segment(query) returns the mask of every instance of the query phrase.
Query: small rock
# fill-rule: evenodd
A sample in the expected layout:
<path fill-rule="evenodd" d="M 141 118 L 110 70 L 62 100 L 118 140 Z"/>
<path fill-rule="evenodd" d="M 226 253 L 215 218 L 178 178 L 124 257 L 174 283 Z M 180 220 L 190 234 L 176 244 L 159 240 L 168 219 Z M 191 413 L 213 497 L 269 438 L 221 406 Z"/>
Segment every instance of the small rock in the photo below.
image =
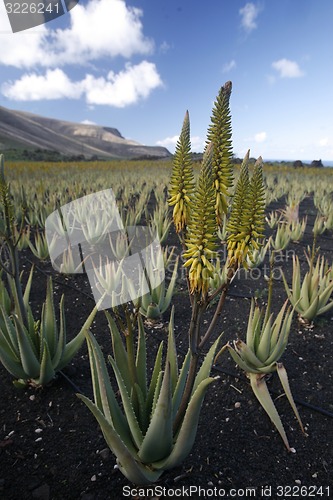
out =
<path fill-rule="evenodd" d="M 105 448 L 101 450 L 100 449 L 99 454 L 104 461 L 108 459 L 110 454 L 110 450 L 109 448 Z"/>
<path fill-rule="evenodd" d="M 94 474 L 91 478 L 91 481 L 94 482 L 97 480 L 96 474 L 95 476 Z"/>
<path fill-rule="evenodd" d="M 295 481 L 296 484 L 301 485 L 301 480 L 297 479 Z"/>
<path fill-rule="evenodd" d="M 43 432 L 43 429 L 39 428 L 37 428 L 36 430 L 35 428 L 35 433 L 38 433 L 36 434 Z"/>
<path fill-rule="evenodd" d="M 240 408 L 241 404 L 240 402 L 236 402 L 234 406 L 236 407 L 234 408 Z"/>
<path fill-rule="evenodd" d="M 32 493 L 32 497 L 35 499 L 42 500 L 49 500 L 50 496 L 50 488 L 48 484 L 44 483 L 33 491 Z"/>

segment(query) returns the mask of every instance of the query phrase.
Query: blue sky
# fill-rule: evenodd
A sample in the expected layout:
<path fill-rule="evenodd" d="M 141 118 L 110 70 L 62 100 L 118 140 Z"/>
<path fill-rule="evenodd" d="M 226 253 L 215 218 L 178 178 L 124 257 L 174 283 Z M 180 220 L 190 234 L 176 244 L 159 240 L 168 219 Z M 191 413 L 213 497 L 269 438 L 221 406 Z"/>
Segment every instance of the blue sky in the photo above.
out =
<path fill-rule="evenodd" d="M 251 156 L 272 159 L 333 160 L 333 34 L 332 30 L 333 0 L 208 0 L 204 1 L 184 0 L 80 0 L 79 4 L 67 14 L 49 23 L 18 33 L 12 34 L 3 3 L 0 3 L 0 105 L 65 120 L 115 127 L 126 137 L 148 145 L 163 145 L 173 152 L 186 109 L 190 114 L 193 151 L 202 151 L 214 100 L 221 85 L 229 79 L 234 83 L 231 101 L 234 153 L 242 157 L 250 147 Z"/>

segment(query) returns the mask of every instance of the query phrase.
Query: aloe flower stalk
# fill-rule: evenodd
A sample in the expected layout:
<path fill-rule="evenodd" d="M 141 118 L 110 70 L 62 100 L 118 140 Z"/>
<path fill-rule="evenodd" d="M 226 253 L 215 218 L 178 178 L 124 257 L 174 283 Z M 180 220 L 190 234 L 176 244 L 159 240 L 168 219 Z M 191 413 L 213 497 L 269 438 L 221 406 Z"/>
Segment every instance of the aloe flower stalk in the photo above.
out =
<path fill-rule="evenodd" d="M 170 196 L 168 200 L 169 205 L 174 207 L 173 210 L 173 219 L 176 231 L 178 233 L 186 229 L 189 220 L 191 207 L 190 199 L 194 189 L 194 178 L 191 154 L 190 128 L 189 114 L 187 110 L 184 120 L 181 133 L 177 143 L 174 158 L 173 167 L 170 184 Z"/>
<path fill-rule="evenodd" d="M 207 143 L 213 142 L 212 173 L 213 183 L 215 190 L 215 206 L 217 221 L 220 226 L 223 220 L 223 214 L 227 214 L 228 210 L 228 199 L 231 195 L 230 190 L 233 185 L 232 142 L 232 133 L 230 107 L 229 103 L 232 89 L 232 84 L 229 80 L 221 88 L 214 104 L 211 119 L 211 124 L 208 130 L 207 139 Z"/>
<path fill-rule="evenodd" d="M 213 145 L 211 142 L 207 147 L 205 151 L 196 190 L 193 198 L 191 218 L 188 227 L 188 233 L 185 242 L 187 249 L 182 256 L 186 259 L 184 266 L 189 268 L 189 280 L 191 293 L 197 292 L 203 295 L 207 293 L 209 285 L 209 278 L 214 274 L 214 265 L 212 261 L 217 248 L 217 226 L 214 205 L 215 193 L 212 181 L 212 169 Z"/>
<path fill-rule="evenodd" d="M 227 226 L 228 237 L 227 239 L 228 257 L 230 265 L 236 264 L 238 266 L 242 265 L 247 268 L 246 256 L 259 248 L 263 237 L 264 227 L 265 193 L 264 188 L 261 156 L 255 163 L 253 174 L 250 180 L 249 175 L 248 165 L 249 159 L 249 150 L 242 163 L 240 174 L 236 187 L 231 209 L 231 214 Z"/>

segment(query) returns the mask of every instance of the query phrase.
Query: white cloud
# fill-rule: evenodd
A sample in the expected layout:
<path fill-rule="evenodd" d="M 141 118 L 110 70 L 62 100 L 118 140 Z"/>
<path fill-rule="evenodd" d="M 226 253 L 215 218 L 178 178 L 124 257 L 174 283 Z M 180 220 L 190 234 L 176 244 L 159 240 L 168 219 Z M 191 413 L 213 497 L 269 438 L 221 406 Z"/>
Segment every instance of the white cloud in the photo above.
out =
<path fill-rule="evenodd" d="M 84 119 L 86 120 L 82 120 L 81 123 L 81 124 L 92 125 L 96 125 L 96 122 L 92 121 L 88 119 Z"/>
<path fill-rule="evenodd" d="M 222 71 L 225 73 L 229 72 L 236 67 L 236 61 L 234 60 L 229 61 L 228 63 L 224 64 Z"/>
<path fill-rule="evenodd" d="M 34 72 L 23 74 L 17 81 L 4 83 L 1 88 L 3 94 L 9 99 L 24 101 L 29 100 L 48 100 L 65 98 L 76 99 L 84 97 L 88 105 L 101 104 L 123 107 L 148 96 L 152 90 L 162 85 L 162 81 L 155 65 L 145 60 L 136 65 L 126 64 L 124 69 L 116 73 L 110 70 L 107 77 L 88 74 L 81 80 L 74 82 L 60 67 L 67 65 L 87 65 L 103 59 L 104 70 L 108 59 L 119 56 L 128 60 L 134 55 L 152 53 L 154 46 L 153 41 L 144 35 L 141 19 L 143 14 L 140 9 L 127 6 L 125 0 L 90 0 L 85 5 L 78 4 L 68 13 L 69 27 L 64 29 L 50 30 L 47 25 L 13 34 L 2 2 L 0 2 L 0 23 L 1 41 L 0 64 L 24 69 L 33 68 Z M 43 75 L 36 71 L 36 66 L 49 68 Z"/>
<path fill-rule="evenodd" d="M 244 7 L 239 10 L 239 13 L 241 17 L 241 26 L 248 32 L 250 32 L 258 27 L 257 26 L 256 20 L 260 11 L 260 10 L 259 6 L 255 5 L 254 3 L 248 2 Z"/>
<path fill-rule="evenodd" d="M 0 64 L 22 68 L 27 68 L 37 65 L 49 67 L 58 67 L 65 64 L 84 64 L 102 57 L 112 57 L 121 56 L 127 59 L 136 54 L 148 54 L 153 51 L 154 45 L 152 40 L 144 36 L 141 18 L 143 13 L 140 9 L 127 6 L 124 0 L 90 0 L 86 5 L 77 4 L 68 14 L 70 22 L 69 28 L 63 29 L 51 30 L 45 25 L 14 34 L 11 31 L 9 21 L 2 1 L 0 4 L 0 21 L 1 41 Z"/>
<path fill-rule="evenodd" d="M 78 55 L 87 61 L 106 56 L 110 57 L 121 56 L 128 58 L 135 54 L 147 54 L 153 51 L 153 42 L 142 34 L 143 27 L 141 21 L 142 13 L 140 9 L 127 6 L 123 0 L 91 0 L 85 5 L 79 4 L 70 11 L 70 28 L 56 31 L 54 43 L 57 51 L 56 64 L 60 63 L 59 59 L 65 62 L 77 62 Z"/>
<path fill-rule="evenodd" d="M 297 62 L 289 60 L 285 58 L 283 58 L 279 60 L 272 63 L 272 67 L 278 72 L 280 77 L 283 78 L 296 78 L 304 76 L 304 73 L 300 68 Z"/>
<path fill-rule="evenodd" d="M 328 146 L 330 142 L 328 138 L 329 137 L 323 137 L 325 138 L 321 138 L 319 141 L 319 146 L 324 147 Z"/>
<path fill-rule="evenodd" d="M 81 97 L 82 91 L 80 83 L 73 83 L 61 69 L 55 69 L 53 70 L 47 70 L 45 75 L 39 75 L 35 73 L 25 74 L 18 80 L 13 83 L 9 82 L 3 84 L 1 88 L 3 95 L 8 98 L 13 100 L 22 101 L 51 100 L 65 98 L 77 99 Z"/>
<path fill-rule="evenodd" d="M 260 143 L 264 142 L 265 141 L 267 137 L 267 133 L 265 131 L 261 131 L 263 132 L 260 132 L 256 134 L 255 134 L 254 138 L 255 142 Z"/>
<path fill-rule="evenodd" d="M 158 140 L 156 143 L 156 145 L 164 147 L 175 147 L 177 142 L 179 138 L 179 135 L 175 135 L 173 136 L 164 138 L 166 139 Z"/>
<path fill-rule="evenodd" d="M 139 64 L 134 66 L 127 64 L 124 70 L 116 74 L 110 71 L 106 79 L 102 77 L 96 78 L 91 75 L 87 75 L 83 83 L 87 103 L 92 104 L 104 104 L 118 107 L 122 107 L 137 102 L 139 99 L 148 97 L 152 90 L 162 85 L 162 81 L 157 71 L 155 64 L 145 61 Z"/>
<path fill-rule="evenodd" d="M 179 138 L 179 135 L 173 135 L 175 136 L 170 136 L 156 142 L 156 145 L 166 147 L 166 148 L 174 150 L 176 145 Z M 197 136 L 193 136 L 192 138 L 191 136 L 191 150 L 194 152 L 203 152 L 205 146 L 205 142 L 204 141 L 201 137 Z"/>
<path fill-rule="evenodd" d="M 2 85 L 1 91 L 7 98 L 18 101 L 51 100 L 65 98 L 78 99 L 84 96 L 88 105 L 100 104 L 122 107 L 133 104 L 142 98 L 146 98 L 152 90 L 162 85 L 161 79 L 154 64 L 143 61 L 137 65 L 133 66 L 128 63 L 123 71 L 116 74 L 110 71 L 106 78 L 98 77 L 88 74 L 80 81 L 72 82 L 62 69 L 47 70 L 45 75 L 39 75 L 35 73 L 25 74 L 18 80 L 14 82 L 8 82 Z"/>

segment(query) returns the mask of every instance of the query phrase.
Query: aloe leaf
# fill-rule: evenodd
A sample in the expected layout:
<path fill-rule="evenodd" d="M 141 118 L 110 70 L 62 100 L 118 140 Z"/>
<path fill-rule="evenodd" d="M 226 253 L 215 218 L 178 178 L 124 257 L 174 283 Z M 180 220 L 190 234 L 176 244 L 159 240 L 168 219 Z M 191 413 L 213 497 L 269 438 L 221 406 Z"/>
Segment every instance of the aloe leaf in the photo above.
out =
<path fill-rule="evenodd" d="M 20 361 L 19 351 L 19 347 L 17 337 L 16 330 L 12 322 L 8 316 L 4 308 L 0 305 L 0 318 L 2 323 L 4 323 L 0 325 L 0 346 L 16 361 Z"/>
<path fill-rule="evenodd" d="M 293 259 L 293 267 L 292 288 L 292 292 L 294 300 L 297 301 L 300 297 L 301 285 L 300 266 L 298 257 L 296 255 L 296 259 L 294 256 Z"/>
<path fill-rule="evenodd" d="M 142 391 L 140 387 L 136 382 L 133 389 L 135 391 L 134 400 L 136 401 L 138 409 L 136 413 L 137 413 L 137 417 L 142 434 L 144 435 L 147 430 L 149 423 L 149 414 L 147 414 L 146 409 L 145 399 L 143 395 Z"/>
<path fill-rule="evenodd" d="M 21 363 L 17 361 L 7 352 L 3 349 L 1 345 L 0 346 L 0 360 L 5 369 L 13 376 L 18 379 L 22 379 L 26 380 L 27 376 L 25 372 L 22 367 Z"/>
<path fill-rule="evenodd" d="M 40 372 L 39 376 L 36 381 L 38 385 L 44 385 L 50 382 L 54 378 L 55 374 L 54 368 L 53 368 L 51 356 L 47 341 L 44 339 L 43 343 L 40 368 Z"/>
<path fill-rule="evenodd" d="M 136 368 L 137 378 L 139 386 L 144 398 L 146 398 L 147 392 L 147 358 L 146 347 L 145 334 L 144 327 L 141 315 L 139 315 L 138 320 L 138 329 L 139 333 L 138 338 L 138 344 L 136 358 Z"/>
<path fill-rule="evenodd" d="M 146 401 L 146 411 L 148 415 L 150 414 L 152 409 L 154 397 L 155 392 L 159 375 L 161 371 L 162 363 L 163 346 L 163 342 L 161 342 L 158 351 L 156 355 L 153 371 L 148 391 Z"/>
<path fill-rule="evenodd" d="M 277 372 L 281 382 L 283 388 L 290 404 L 299 423 L 301 429 L 304 434 L 304 429 L 299 413 L 296 406 L 291 392 L 288 378 L 286 369 L 285 368 L 282 363 L 277 363 Z"/>
<path fill-rule="evenodd" d="M 31 268 L 27 282 L 23 296 L 23 301 L 26 309 L 28 308 L 29 304 L 31 287 L 32 283 L 33 272 L 34 270 L 34 266 L 31 267 L 33 268 Z"/>
<path fill-rule="evenodd" d="M 272 315 L 271 315 L 264 326 L 262 331 L 260 341 L 256 350 L 256 355 L 264 364 L 270 352 L 271 339 L 272 329 Z"/>
<path fill-rule="evenodd" d="M 270 355 L 267 359 L 265 364 L 268 365 L 278 361 L 282 355 L 287 345 L 289 336 L 294 309 L 291 312 L 289 309 L 285 316 L 279 335 L 278 339 L 274 347 L 271 351 Z M 278 327 L 276 325 L 276 330 Z"/>
<path fill-rule="evenodd" d="M 187 456 L 191 450 L 195 440 L 200 413 L 201 408 L 208 386 L 217 378 L 209 377 L 200 382 L 192 396 L 189 403 L 181 426 L 177 436 L 176 441 L 170 455 L 166 459 L 153 464 L 153 468 L 165 470 L 179 465 Z"/>
<path fill-rule="evenodd" d="M 317 315 L 321 315 L 333 308 L 333 301 L 330 302 L 324 306 L 320 308 L 317 314 Z"/>
<path fill-rule="evenodd" d="M 119 406 L 112 388 L 110 382 L 109 376 L 103 355 L 99 345 L 92 333 L 88 331 L 86 334 L 92 379 L 95 404 L 105 417 L 110 423 L 129 449 L 133 451 L 134 447 L 131 437 L 128 424 Z"/>
<path fill-rule="evenodd" d="M 170 363 L 167 361 L 160 392 L 149 426 L 138 453 L 140 460 L 144 463 L 151 463 L 162 459 L 168 456 L 171 451 L 173 442 L 172 400 L 171 383 Z"/>
<path fill-rule="evenodd" d="M 193 395 L 197 388 L 203 380 L 204 380 L 209 376 L 215 355 L 216 350 L 220 341 L 222 334 L 221 334 L 214 343 L 213 343 L 205 357 L 203 362 L 197 374 L 193 385 L 192 394 Z"/>
<path fill-rule="evenodd" d="M 303 311 L 299 311 L 302 317 L 302 318 L 306 319 L 310 321 L 314 318 L 315 318 L 318 313 L 319 301 L 319 296 L 317 295 L 307 310 Z"/>
<path fill-rule="evenodd" d="M 64 300 L 64 295 L 62 295 L 59 306 L 60 312 L 60 319 L 59 336 L 57 340 L 57 343 L 54 355 L 52 361 L 52 363 L 55 369 L 58 370 L 58 366 L 63 356 L 66 344 L 66 323 L 65 319 Z"/>
<path fill-rule="evenodd" d="M 229 343 L 225 347 L 227 348 L 229 352 L 233 359 L 240 368 L 247 373 L 257 373 L 258 370 L 247 364 L 239 354 L 235 350 Z"/>
<path fill-rule="evenodd" d="M 177 383 L 173 395 L 172 403 L 173 413 L 173 419 L 175 418 L 178 411 L 184 390 L 188 374 L 190 363 L 191 357 L 191 353 L 190 349 L 189 349 L 184 359 L 182 367 L 180 371 Z"/>
<path fill-rule="evenodd" d="M 53 290 L 51 276 L 47 283 L 47 291 L 46 295 L 45 306 L 42 311 L 41 322 L 40 329 L 41 327 L 41 343 L 42 339 L 46 339 L 47 344 L 51 355 L 53 356 L 55 354 L 56 346 L 56 342 L 58 334 L 57 331 L 57 324 L 54 305 L 53 296 Z"/>
<path fill-rule="evenodd" d="M 112 341 L 113 355 L 126 387 L 128 394 L 132 393 L 131 392 L 131 380 L 128 368 L 128 357 L 123 343 L 121 337 L 119 330 L 114 320 L 106 310 L 105 312 L 111 334 Z"/>
<path fill-rule="evenodd" d="M 288 298 L 283 305 L 280 311 L 273 324 L 272 329 L 270 345 L 270 352 L 271 354 L 274 348 L 275 348 L 276 344 L 278 341 L 279 335 L 281 335 L 281 322 L 283 326 L 284 325 L 286 324 L 284 320 L 283 319 L 285 312 L 286 307 L 288 303 Z M 289 308 L 287 314 L 285 318 L 289 317 L 290 311 Z M 293 313 L 291 314 L 291 318 L 292 320 Z"/>
<path fill-rule="evenodd" d="M 143 436 L 135 413 L 124 381 L 122 378 L 121 373 L 114 359 L 110 356 L 108 356 L 109 361 L 115 374 L 123 405 L 124 410 L 131 434 L 135 444 L 139 449 L 143 440 Z"/>
<path fill-rule="evenodd" d="M 324 290 L 323 292 L 319 294 L 319 310 L 320 310 L 327 306 L 326 305 L 332 293 L 333 289 L 333 280 Z M 328 309 L 331 307 L 330 304 L 328 304 L 329 308 Z"/>
<path fill-rule="evenodd" d="M 299 307 L 299 311 L 300 313 L 304 312 L 309 308 L 310 304 L 310 286 L 311 277 L 309 273 L 308 272 L 304 278 L 300 292 L 300 301 L 298 307 Z"/>
<path fill-rule="evenodd" d="M 142 313 L 144 315 L 148 318 L 154 320 L 156 320 L 160 318 L 161 314 L 159 306 L 155 303 L 153 302 L 148 305 L 147 310 Z"/>
<path fill-rule="evenodd" d="M 39 376 L 40 370 L 40 363 L 36 356 L 29 336 L 26 330 L 23 326 L 18 318 L 14 316 L 15 325 L 17 334 L 18 341 L 21 360 L 23 370 L 26 374 L 26 378 L 35 378 Z"/>
<path fill-rule="evenodd" d="M 174 265 L 174 267 L 172 275 L 165 297 L 163 305 L 161 305 L 161 313 L 165 312 L 169 306 L 173 295 L 175 285 L 177 277 L 178 265 L 179 257 L 177 257 L 177 259 Z"/>
<path fill-rule="evenodd" d="M 285 277 L 284 273 L 282 271 L 282 277 L 284 285 L 288 298 L 293 305 L 294 305 L 294 302 L 296 302 L 295 298 L 294 298 L 292 293 L 290 290 L 289 286 Z M 292 285 L 292 290 L 294 290 L 294 285 Z M 294 280 L 293 278 L 293 282 L 294 284 Z"/>
<path fill-rule="evenodd" d="M 135 454 L 131 453 L 129 449 L 98 408 L 86 397 L 81 394 L 76 394 L 86 405 L 93 414 L 101 427 L 104 437 L 109 447 L 117 458 L 118 464 L 121 471 L 133 484 L 140 485 L 147 484 L 156 481 L 161 474 L 161 472 L 152 470 L 143 466 L 138 462 Z"/>
<path fill-rule="evenodd" d="M 146 312 L 149 306 L 152 302 L 152 298 L 150 294 L 151 293 L 145 293 L 141 298 L 141 310 L 145 312 Z"/>
<path fill-rule="evenodd" d="M 289 443 L 283 426 L 279 415 L 274 404 L 272 399 L 270 395 L 265 381 L 263 375 L 253 374 L 251 373 L 249 374 L 251 386 L 254 393 L 259 402 L 268 415 L 274 425 L 278 431 L 288 451 L 290 451 Z"/>
<path fill-rule="evenodd" d="M 178 376 L 178 366 L 177 353 L 174 334 L 174 307 L 172 307 L 169 324 L 168 328 L 169 332 L 168 333 L 168 341 L 167 350 L 166 363 L 170 363 L 171 385 L 172 395 L 177 384 Z"/>
<path fill-rule="evenodd" d="M 80 331 L 70 342 L 66 344 L 64 352 L 60 363 L 58 366 L 58 370 L 60 370 L 69 363 L 78 351 L 82 345 L 83 341 L 84 341 L 86 332 L 88 331 L 96 315 L 98 306 L 95 306 L 94 308 L 85 322 Z"/>
<path fill-rule="evenodd" d="M 263 364 L 245 343 L 241 340 L 237 340 L 235 343 L 235 348 L 236 352 L 238 352 L 244 361 L 251 367 L 251 366 L 255 369 L 261 368 Z"/>
<path fill-rule="evenodd" d="M 156 405 L 157 403 L 161 388 L 163 377 L 163 373 L 161 370 L 158 374 L 156 383 L 155 390 L 153 396 L 152 404 L 151 409 L 150 416 L 152 416 L 155 410 Z"/>

